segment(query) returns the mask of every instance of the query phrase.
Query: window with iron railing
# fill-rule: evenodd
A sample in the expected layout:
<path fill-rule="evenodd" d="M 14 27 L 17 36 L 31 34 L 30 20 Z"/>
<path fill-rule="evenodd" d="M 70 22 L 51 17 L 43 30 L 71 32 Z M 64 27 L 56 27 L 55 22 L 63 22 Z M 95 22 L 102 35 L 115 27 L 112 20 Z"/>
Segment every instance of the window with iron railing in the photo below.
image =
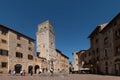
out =
<path fill-rule="evenodd" d="M 21 47 L 21 43 L 20 45 L 18 42 L 17 47 Z"/>
<path fill-rule="evenodd" d="M 28 58 L 29 60 L 33 60 L 33 56 L 29 54 L 28 53 Z"/>
<path fill-rule="evenodd" d="M 120 46 L 117 46 L 116 49 L 115 56 L 118 55 L 120 55 Z"/>
<path fill-rule="evenodd" d="M 107 49 L 105 49 L 105 57 L 107 57 Z"/>
<path fill-rule="evenodd" d="M 120 30 L 119 28 L 116 32 L 115 30 L 115 39 L 119 39 L 120 37 Z"/>
<path fill-rule="evenodd" d="M 7 41 L 3 39 L 2 38 L 2 43 L 5 44 L 7 43 Z"/>
<path fill-rule="evenodd" d="M 100 40 L 96 39 L 96 43 L 100 42 L 98 41 Z"/>
<path fill-rule="evenodd" d="M 1 62 L 1 67 L 3 68 L 7 68 L 8 65 L 7 62 Z"/>
<path fill-rule="evenodd" d="M 19 35 L 17 35 L 17 39 L 20 40 L 21 36 Z"/>
<path fill-rule="evenodd" d="M 108 43 L 108 37 L 105 37 L 104 40 L 104 45 L 107 45 Z"/>
<path fill-rule="evenodd" d="M 30 47 L 27 48 L 29 49 L 27 50 L 32 51 L 32 48 Z"/>
<path fill-rule="evenodd" d="M 23 58 L 23 54 L 19 52 L 16 52 L 16 57 L 19 58 Z"/>
<path fill-rule="evenodd" d="M 8 50 L 4 50 L 0 49 L 0 55 L 4 56 L 8 56 Z"/>

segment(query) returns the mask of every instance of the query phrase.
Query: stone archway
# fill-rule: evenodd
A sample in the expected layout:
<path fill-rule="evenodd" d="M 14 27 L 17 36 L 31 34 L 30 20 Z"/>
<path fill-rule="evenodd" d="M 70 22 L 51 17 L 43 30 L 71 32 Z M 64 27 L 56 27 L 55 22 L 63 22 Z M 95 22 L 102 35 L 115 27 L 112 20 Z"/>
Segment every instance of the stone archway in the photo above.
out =
<path fill-rule="evenodd" d="M 118 58 L 114 60 L 115 64 L 115 73 L 116 75 L 120 75 L 120 58 Z"/>
<path fill-rule="evenodd" d="M 20 73 L 20 72 L 22 69 L 22 65 L 21 64 L 17 64 L 14 66 L 14 71 L 15 69 L 16 73 Z"/>
<path fill-rule="evenodd" d="M 35 75 L 36 74 L 38 69 L 40 68 L 39 65 L 35 65 L 34 70 Z"/>
<path fill-rule="evenodd" d="M 32 70 L 33 72 L 33 66 L 31 65 L 29 66 L 28 67 L 28 72 L 29 74 Z"/>

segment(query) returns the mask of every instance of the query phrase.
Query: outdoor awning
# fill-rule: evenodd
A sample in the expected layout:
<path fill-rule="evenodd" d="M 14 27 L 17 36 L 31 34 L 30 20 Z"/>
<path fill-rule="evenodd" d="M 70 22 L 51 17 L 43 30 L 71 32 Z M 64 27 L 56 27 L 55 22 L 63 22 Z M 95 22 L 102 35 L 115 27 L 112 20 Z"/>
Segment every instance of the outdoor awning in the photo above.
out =
<path fill-rule="evenodd" d="M 90 68 L 80 68 L 80 70 L 90 70 Z"/>

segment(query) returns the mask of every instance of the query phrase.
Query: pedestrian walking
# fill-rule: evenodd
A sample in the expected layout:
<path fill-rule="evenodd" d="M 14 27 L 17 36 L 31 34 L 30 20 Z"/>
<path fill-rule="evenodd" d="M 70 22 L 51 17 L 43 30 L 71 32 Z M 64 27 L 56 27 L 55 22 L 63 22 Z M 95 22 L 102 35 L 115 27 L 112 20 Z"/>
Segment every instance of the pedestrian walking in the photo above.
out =
<path fill-rule="evenodd" d="M 33 70 L 30 71 L 31 77 L 33 74 Z"/>
<path fill-rule="evenodd" d="M 25 76 L 25 70 L 23 70 L 23 76 Z"/>
<path fill-rule="evenodd" d="M 50 69 L 51 77 L 53 75 L 54 71 L 54 69 L 52 68 Z"/>
<path fill-rule="evenodd" d="M 41 74 L 42 73 L 42 69 L 40 68 L 38 73 Z"/>
<path fill-rule="evenodd" d="M 21 70 L 20 73 L 21 77 L 23 74 L 23 70 Z"/>
<path fill-rule="evenodd" d="M 11 74 L 11 70 L 9 70 L 9 74 Z"/>
<path fill-rule="evenodd" d="M 16 71 L 14 70 L 10 72 L 12 73 L 11 74 L 14 76 L 16 73 Z"/>

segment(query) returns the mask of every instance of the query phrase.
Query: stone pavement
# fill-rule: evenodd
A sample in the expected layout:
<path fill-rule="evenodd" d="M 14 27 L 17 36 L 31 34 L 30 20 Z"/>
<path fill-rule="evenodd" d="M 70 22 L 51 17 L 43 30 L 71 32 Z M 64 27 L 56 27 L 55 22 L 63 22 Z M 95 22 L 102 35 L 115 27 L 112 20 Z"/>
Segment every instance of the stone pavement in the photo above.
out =
<path fill-rule="evenodd" d="M 120 76 L 112 76 L 100 75 L 86 74 L 75 74 L 64 75 L 62 74 L 56 75 L 50 76 L 52 75 L 42 75 L 44 74 L 40 75 L 35 75 L 31 76 L 28 74 L 25 76 L 16 75 L 14 76 L 6 74 L 0 74 L 0 80 L 120 80 Z"/>

